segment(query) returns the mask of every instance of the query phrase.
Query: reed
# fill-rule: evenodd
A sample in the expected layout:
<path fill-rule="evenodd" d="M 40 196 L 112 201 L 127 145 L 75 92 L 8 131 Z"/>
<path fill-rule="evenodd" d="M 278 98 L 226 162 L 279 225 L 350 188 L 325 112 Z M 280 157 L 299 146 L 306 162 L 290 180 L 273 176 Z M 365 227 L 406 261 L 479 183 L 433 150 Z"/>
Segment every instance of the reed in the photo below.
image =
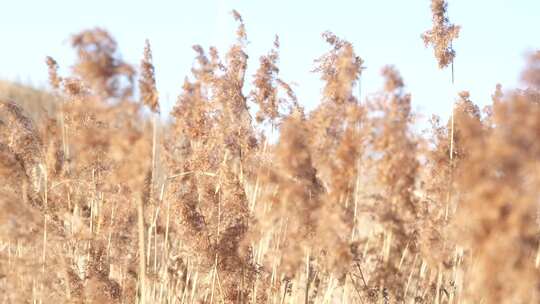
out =
<path fill-rule="evenodd" d="M 378 303 L 532 303 L 540 301 L 538 214 L 540 179 L 540 74 L 538 53 L 530 54 L 522 78 L 527 89 L 504 90 L 498 85 L 491 105 L 481 112 L 467 92 L 459 92 L 448 123 L 433 116 L 431 129 L 424 133 L 414 131 L 418 113 L 412 109 L 412 98 L 396 66 L 385 66 L 381 71 L 384 86 L 361 101 L 352 94 L 365 67 L 353 44 L 328 31 L 322 35 L 329 49 L 314 61 L 314 68 L 324 85 L 318 106 L 307 113 L 280 71 L 279 38 L 268 53 L 262 54 L 254 75 L 248 75 L 247 27 L 238 11 L 232 14 L 237 23 L 236 40 L 227 51 L 194 46 L 194 64 L 168 120 L 162 120 L 150 42 L 146 41 L 139 69 L 121 59 L 116 42 L 104 28 L 89 29 L 70 37 L 77 59 L 69 75 L 59 75 L 59 62 L 47 57 L 51 91 L 44 92 L 19 85 L 0 82 L 0 292 L 0 302 L 15 303 Z M 456 55 L 451 43 L 461 28 L 448 22 L 446 1 L 432 0 L 433 27 L 421 37 L 430 45 L 441 68 L 452 64 Z"/>

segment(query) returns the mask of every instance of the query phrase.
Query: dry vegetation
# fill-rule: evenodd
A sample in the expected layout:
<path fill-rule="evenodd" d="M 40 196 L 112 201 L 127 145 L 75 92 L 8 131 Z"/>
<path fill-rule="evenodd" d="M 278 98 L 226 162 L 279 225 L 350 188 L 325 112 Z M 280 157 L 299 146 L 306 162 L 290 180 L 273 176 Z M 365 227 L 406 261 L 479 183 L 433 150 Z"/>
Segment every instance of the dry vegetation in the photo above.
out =
<path fill-rule="evenodd" d="M 423 135 L 411 131 L 416 115 L 411 109 L 411 98 L 396 67 L 383 68 L 384 87 L 361 102 L 352 93 L 363 69 L 363 61 L 354 51 L 352 44 L 330 33 L 323 33 L 330 50 L 314 62 L 325 85 L 319 106 L 309 114 L 304 111 L 290 86 L 279 76 L 279 39 L 268 54 L 260 58 L 260 66 L 251 79 L 246 73 L 246 30 L 240 14 L 233 12 L 239 25 L 236 42 L 222 57 L 215 48 L 195 47 L 196 61 L 168 122 L 161 122 L 150 43 L 146 42 L 139 70 L 119 58 L 115 41 L 104 29 L 87 30 L 72 37 L 71 42 L 78 56 L 70 76 L 58 75 L 56 60 L 47 57 L 52 92 L 46 93 L 0 83 L 0 177 L 0 303 L 476 303 L 539 303 L 540 295 L 538 208 L 540 201 L 540 53 L 532 54 L 522 77 L 530 89 L 504 91 L 498 85 L 491 105 L 481 112 L 464 91 L 457 96 L 453 114 L 447 124 L 434 116 L 431 130 Z M 440 68 L 452 64 L 455 53 L 450 44 L 460 30 L 445 18 L 446 4 L 441 0 L 432 0 L 433 28 L 422 36 L 427 45 L 432 45 Z M 276 142 L 267 139 L 270 132 L 278 133 Z M 253 90 L 246 92 L 245 84 L 251 81 Z"/>

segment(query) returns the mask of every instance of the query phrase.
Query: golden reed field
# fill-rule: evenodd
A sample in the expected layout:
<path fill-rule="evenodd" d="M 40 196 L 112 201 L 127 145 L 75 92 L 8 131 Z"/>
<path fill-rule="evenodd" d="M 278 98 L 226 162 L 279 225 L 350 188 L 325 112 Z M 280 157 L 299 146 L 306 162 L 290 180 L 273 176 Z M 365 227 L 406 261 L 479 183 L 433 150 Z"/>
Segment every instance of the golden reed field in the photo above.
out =
<path fill-rule="evenodd" d="M 464 91 L 458 94 L 448 122 L 433 116 L 428 132 L 414 131 L 416 114 L 397 68 L 390 66 L 383 68 L 384 87 L 360 101 L 352 94 L 364 67 L 352 44 L 327 31 L 321 36 L 328 44 L 328 52 L 315 59 L 315 70 L 325 84 L 318 107 L 308 113 L 279 73 L 279 39 L 261 61 L 255 75 L 246 75 L 246 27 L 237 11 L 232 12 L 238 26 L 236 43 L 227 51 L 194 46 L 195 63 L 169 119 L 159 119 L 160 99 L 156 89 L 150 42 L 142 47 L 140 67 L 121 61 L 115 41 L 105 29 L 89 29 L 71 37 L 70 42 L 78 58 L 69 75 L 57 74 L 61 61 L 47 57 L 50 88 L 44 91 L 5 82 L 0 84 L 0 303 L 489 303 L 540 303 L 540 52 L 530 54 L 522 79 L 529 89 L 523 90 L 494 86 L 491 105 L 480 110 Z M 426 46 L 432 48 L 440 68 L 452 68 L 455 53 L 451 42 L 459 37 L 460 27 L 447 20 L 445 0 L 432 0 L 433 25 L 421 36 Z"/>

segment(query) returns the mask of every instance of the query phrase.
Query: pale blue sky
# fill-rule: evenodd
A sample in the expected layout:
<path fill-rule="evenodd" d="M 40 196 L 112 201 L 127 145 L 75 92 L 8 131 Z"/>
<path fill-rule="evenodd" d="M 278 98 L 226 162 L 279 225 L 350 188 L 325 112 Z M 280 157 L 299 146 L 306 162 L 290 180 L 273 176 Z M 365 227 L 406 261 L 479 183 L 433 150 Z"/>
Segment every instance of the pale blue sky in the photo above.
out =
<path fill-rule="evenodd" d="M 0 7 L 0 78 L 25 81 L 44 86 L 48 77 L 43 57 L 50 55 L 56 58 L 65 73 L 73 61 L 74 55 L 67 42 L 70 35 L 82 29 L 98 26 L 108 29 L 119 43 L 120 52 L 124 60 L 139 65 L 145 38 L 149 38 L 153 48 L 157 79 L 165 112 L 171 108 L 192 65 L 194 56 L 191 45 L 218 46 L 223 54 L 234 37 L 235 25 L 229 11 L 234 8 L 242 14 L 247 27 L 251 75 L 257 67 L 258 57 L 267 52 L 272 45 L 274 35 L 279 34 L 281 43 L 281 78 L 297 84 L 295 90 L 301 103 L 311 110 L 319 101 L 321 86 L 317 75 L 309 72 L 313 67 L 313 60 L 326 51 L 327 47 L 319 35 L 324 31 L 329 30 L 352 42 L 356 51 L 364 60 L 367 67 L 362 78 L 362 91 L 364 96 L 379 89 L 381 85 L 380 69 L 387 64 L 393 64 L 400 70 L 413 97 L 413 106 L 425 114 L 435 113 L 446 116 L 455 97 L 450 82 L 450 70 L 438 70 L 431 49 L 425 49 L 419 35 L 431 26 L 430 0 L 363 0 L 303 1 L 283 0 L 261 1 L 254 0 L 142 1 L 97 0 L 87 1 L 65 0 L 2 0 Z M 497 82 L 508 88 L 517 86 L 525 52 L 540 48 L 540 0 L 449 0 L 449 12 L 451 21 L 462 26 L 461 36 L 454 44 L 457 54 L 455 66 L 457 89 L 470 89 L 473 100 L 481 105 L 488 103 Z"/>

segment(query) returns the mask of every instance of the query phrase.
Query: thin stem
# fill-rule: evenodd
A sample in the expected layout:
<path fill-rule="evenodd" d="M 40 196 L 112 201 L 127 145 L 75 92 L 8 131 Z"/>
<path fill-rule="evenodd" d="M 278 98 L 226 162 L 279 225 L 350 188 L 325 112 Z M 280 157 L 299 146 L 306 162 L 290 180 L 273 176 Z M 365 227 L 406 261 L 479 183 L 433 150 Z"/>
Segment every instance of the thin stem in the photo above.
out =
<path fill-rule="evenodd" d="M 153 112 L 152 115 L 153 116 L 152 123 L 153 134 L 152 137 L 152 161 L 151 174 L 150 195 L 150 199 L 153 200 L 154 198 L 154 191 L 156 175 L 157 159 L 157 132 L 158 114 Z"/>
<path fill-rule="evenodd" d="M 455 102 L 452 107 L 451 120 L 451 129 L 450 142 L 449 161 L 449 165 L 450 177 L 449 181 L 447 198 L 445 212 L 445 221 L 449 220 L 448 219 L 450 204 L 452 196 L 452 191 L 453 169 L 454 148 L 455 132 Z M 452 87 L 455 88 L 454 64 L 453 59 L 451 64 L 452 80 Z"/>
<path fill-rule="evenodd" d="M 137 201 L 138 225 L 138 235 L 139 257 L 139 272 L 140 294 L 140 303 L 146 303 L 145 293 L 146 283 L 146 274 L 145 253 L 145 249 L 144 236 L 145 230 L 144 225 L 145 227 L 144 220 L 144 204 L 142 199 L 138 196 Z"/>

